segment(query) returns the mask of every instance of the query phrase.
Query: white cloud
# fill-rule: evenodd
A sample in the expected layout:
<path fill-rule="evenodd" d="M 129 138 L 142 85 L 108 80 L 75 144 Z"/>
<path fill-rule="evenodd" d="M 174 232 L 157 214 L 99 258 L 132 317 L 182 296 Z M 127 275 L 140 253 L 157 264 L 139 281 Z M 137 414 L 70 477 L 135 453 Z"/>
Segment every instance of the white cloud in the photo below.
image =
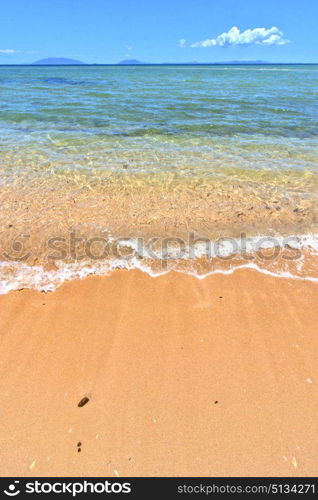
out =
<path fill-rule="evenodd" d="M 11 54 L 18 53 L 21 51 L 7 48 L 5 49 L 0 49 L 0 53 L 7 54 Z"/>
<path fill-rule="evenodd" d="M 236 27 L 232 27 L 230 30 L 219 35 L 214 39 L 208 39 L 191 44 L 191 47 L 214 47 L 216 46 L 223 47 L 239 45 L 249 45 L 253 44 L 266 46 L 273 45 L 284 45 L 290 41 L 284 38 L 284 33 L 276 27 L 268 28 L 270 29 L 261 28 L 248 29 L 242 32 Z"/>
<path fill-rule="evenodd" d="M 181 47 L 184 47 L 186 44 L 186 39 L 182 38 L 183 39 L 180 39 L 178 44 L 180 48 Z"/>
<path fill-rule="evenodd" d="M 126 49 L 129 51 L 133 49 L 133 47 L 129 45 L 125 47 L 127 48 Z"/>

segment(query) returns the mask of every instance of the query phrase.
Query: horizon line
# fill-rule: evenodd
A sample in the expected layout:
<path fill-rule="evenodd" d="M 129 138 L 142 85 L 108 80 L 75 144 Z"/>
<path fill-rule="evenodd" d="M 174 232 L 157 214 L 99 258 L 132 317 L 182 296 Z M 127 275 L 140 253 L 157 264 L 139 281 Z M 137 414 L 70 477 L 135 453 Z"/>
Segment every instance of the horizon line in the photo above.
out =
<path fill-rule="evenodd" d="M 178 65 L 183 66 L 214 65 L 246 65 L 251 66 L 255 65 L 257 66 L 280 65 L 318 65 L 318 62 L 259 62 L 255 61 L 255 62 L 246 60 L 248 61 L 242 61 L 234 62 L 230 61 L 226 62 L 173 62 L 151 63 L 145 63 L 141 62 L 133 63 L 124 63 L 120 62 L 116 63 L 51 63 L 44 64 L 32 63 L 0 63 L 0 67 L 3 66 L 32 66 L 36 67 L 41 66 L 108 66 L 171 66 Z"/>

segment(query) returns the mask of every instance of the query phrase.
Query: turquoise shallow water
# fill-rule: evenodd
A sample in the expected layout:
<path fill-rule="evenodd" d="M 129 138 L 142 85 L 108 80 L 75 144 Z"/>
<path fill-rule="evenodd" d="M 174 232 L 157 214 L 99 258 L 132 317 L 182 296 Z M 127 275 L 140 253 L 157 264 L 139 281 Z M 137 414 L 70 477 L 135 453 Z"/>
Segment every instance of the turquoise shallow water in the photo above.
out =
<path fill-rule="evenodd" d="M 190 232 L 213 239 L 225 236 L 238 238 L 243 231 L 247 236 L 272 235 L 279 238 L 291 235 L 305 236 L 306 243 L 317 233 L 318 111 L 318 65 L 191 65 L 185 66 L 0 66 L 0 224 L 2 255 L 17 255 L 22 235 L 27 234 L 33 272 L 35 263 L 47 264 L 47 240 L 53 236 L 63 237 L 76 229 L 85 238 L 102 234 L 132 238 L 142 236 L 184 236 Z"/>
<path fill-rule="evenodd" d="M 98 155 L 111 158 L 115 150 L 161 152 L 160 168 L 170 168 L 183 161 L 180 157 L 184 151 L 197 157 L 196 162 L 214 159 L 216 151 L 231 163 L 234 154 L 251 166 L 250 152 L 257 156 L 254 167 L 277 167 L 274 161 L 284 160 L 280 166 L 311 168 L 316 165 L 318 126 L 318 65 L 273 66 L 161 66 L 123 67 L 119 66 L 39 67 L 0 67 L 0 114 L 1 142 L 3 148 L 35 148 L 47 158 L 67 164 L 74 162 L 72 147 L 88 148 L 99 166 L 108 167 L 98 163 Z M 130 158 L 134 167 L 146 168 L 141 158 Z M 274 158 L 272 166 L 267 161 L 268 153 Z M 156 167 L 156 159 L 148 164 L 149 169 Z M 54 145 L 64 147 L 62 151 L 54 151 Z M 85 169 L 85 158 L 77 163 Z"/>
<path fill-rule="evenodd" d="M 315 138 L 318 134 L 318 106 L 317 101 L 318 65 L 285 66 L 188 66 L 120 67 L 112 66 L 82 67 L 0 67 L 1 125 L 13 133 L 50 131 L 71 136 L 77 135 L 102 134 L 109 136 L 140 137 L 151 135 L 174 136 L 178 137 L 188 134 L 203 137 L 263 134 L 265 136 L 304 139 Z"/>

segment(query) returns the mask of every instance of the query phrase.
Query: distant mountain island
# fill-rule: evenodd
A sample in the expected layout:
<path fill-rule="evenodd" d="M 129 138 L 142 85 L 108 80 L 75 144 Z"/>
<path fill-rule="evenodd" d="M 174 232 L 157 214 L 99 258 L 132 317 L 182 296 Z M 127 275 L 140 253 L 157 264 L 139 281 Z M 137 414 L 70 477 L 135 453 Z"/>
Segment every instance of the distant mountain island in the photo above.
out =
<path fill-rule="evenodd" d="M 133 65 L 144 64 L 150 64 L 152 63 L 148 63 L 142 62 L 136 59 L 127 59 L 120 61 L 116 64 L 122 65 L 129 64 Z"/>
<path fill-rule="evenodd" d="M 276 63 L 268 61 L 262 60 L 234 60 L 230 61 L 227 61 L 216 63 L 213 64 L 231 64 L 238 65 L 236 64 L 249 65 L 266 65 L 285 64 L 290 64 L 288 63 Z"/>
<path fill-rule="evenodd" d="M 87 64 L 83 62 L 75 59 L 64 58 L 60 58 L 50 57 L 51 58 L 47 58 L 36 61 L 31 64 L 38 65 L 80 65 Z"/>
<path fill-rule="evenodd" d="M 158 66 L 173 65 L 240 65 L 269 65 L 292 64 L 304 64 L 302 63 L 275 63 L 267 61 L 261 60 L 234 60 L 228 61 L 206 62 L 191 61 L 181 62 L 168 62 L 168 61 L 160 63 L 147 62 L 141 61 L 137 59 L 126 59 L 122 60 L 117 63 L 95 64 L 86 63 L 76 59 L 51 57 L 49 58 L 45 58 L 34 62 L 32 65 L 85 65 L 96 66 L 111 65 L 109 66 L 118 65 L 154 65 Z"/>
<path fill-rule="evenodd" d="M 227 61 L 211 63 L 209 64 L 244 64 L 242 65 L 251 64 L 261 65 L 264 64 L 276 64 L 271 62 L 262 60 L 234 60 L 230 61 Z"/>
<path fill-rule="evenodd" d="M 116 63 L 119 65 L 206 65 L 211 64 L 216 65 L 218 64 L 223 65 L 240 64 L 245 65 L 249 64 L 253 65 L 266 64 L 276 64 L 267 61 L 259 60 L 234 60 L 230 61 L 212 62 L 200 62 L 196 61 L 182 62 L 173 63 L 169 62 L 159 63 L 153 63 L 145 62 L 135 59 L 126 59 Z"/>

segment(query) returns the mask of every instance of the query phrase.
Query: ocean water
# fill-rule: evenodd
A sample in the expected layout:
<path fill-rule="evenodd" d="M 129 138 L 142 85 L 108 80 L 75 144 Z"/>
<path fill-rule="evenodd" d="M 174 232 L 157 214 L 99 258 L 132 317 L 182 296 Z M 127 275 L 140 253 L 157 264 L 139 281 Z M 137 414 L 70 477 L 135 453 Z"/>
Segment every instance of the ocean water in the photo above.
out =
<path fill-rule="evenodd" d="M 315 258 L 317 249 L 318 73 L 318 65 L 227 65 L 190 66 L 120 66 L 0 67 L 0 228 L 1 234 L 0 275 L 3 291 L 29 286 L 51 290 L 65 280 L 94 273 L 102 274 L 116 267 L 139 267 L 154 275 L 173 269 L 191 273 L 201 277 L 212 272 L 232 272 L 236 267 L 247 266 L 277 275 L 313 279 L 318 276 Z M 297 258 L 283 259 L 282 252 L 297 248 L 300 253 Z M 265 254 L 251 261 L 251 255 L 262 247 Z M 279 255 L 270 256 L 272 246 L 281 249 Z"/>

